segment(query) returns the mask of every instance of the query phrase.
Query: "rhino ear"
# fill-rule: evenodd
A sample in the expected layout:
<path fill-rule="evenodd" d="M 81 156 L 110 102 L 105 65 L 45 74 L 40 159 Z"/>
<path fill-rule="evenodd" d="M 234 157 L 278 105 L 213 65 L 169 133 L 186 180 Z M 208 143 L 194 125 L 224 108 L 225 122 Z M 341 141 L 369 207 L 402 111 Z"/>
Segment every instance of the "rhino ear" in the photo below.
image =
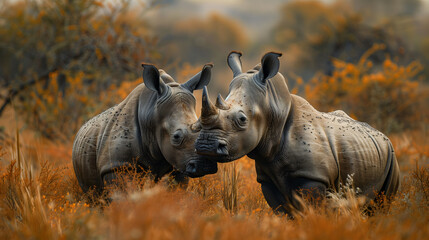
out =
<path fill-rule="evenodd" d="M 153 91 L 157 92 L 159 96 L 166 92 L 166 87 L 165 83 L 161 80 L 159 71 L 158 70 L 155 66 L 150 64 L 142 63 L 142 67 L 144 68 L 143 73 L 143 79 L 146 87 Z"/>
<path fill-rule="evenodd" d="M 277 74 L 279 69 L 280 63 L 278 58 L 282 56 L 282 53 L 268 52 L 263 57 L 261 61 L 261 67 L 258 74 L 258 80 L 264 85 L 265 85 L 267 80 L 273 77 Z"/>
<path fill-rule="evenodd" d="M 205 86 L 208 85 L 211 79 L 211 70 L 213 66 L 214 65 L 210 63 L 205 65 L 204 65 L 203 69 L 199 73 L 194 76 L 189 80 L 181 85 L 184 88 L 192 92 L 195 90 L 201 89 Z"/>
<path fill-rule="evenodd" d="M 234 78 L 238 75 L 242 73 L 242 63 L 240 59 L 240 58 L 242 55 L 242 53 L 241 52 L 233 51 L 228 55 L 227 60 L 228 65 L 233 72 L 233 76 Z"/>

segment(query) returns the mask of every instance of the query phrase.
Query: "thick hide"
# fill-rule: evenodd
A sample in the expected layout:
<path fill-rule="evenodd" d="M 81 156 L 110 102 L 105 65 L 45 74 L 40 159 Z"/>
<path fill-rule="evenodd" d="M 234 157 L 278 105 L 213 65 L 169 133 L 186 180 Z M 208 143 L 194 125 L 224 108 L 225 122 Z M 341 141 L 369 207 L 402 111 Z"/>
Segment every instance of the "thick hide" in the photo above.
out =
<path fill-rule="evenodd" d="M 380 191 L 389 196 L 396 193 L 399 187 L 399 166 L 391 143 L 385 135 L 365 123 L 354 120 L 341 110 L 328 113 L 318 112 L 304 99 L 289 92 L 285 79 L 278 71 L 280 53 L 267 53 L 257 66 L 245 73 L 241 72 L 240 53 L 232 52 L 228 58 L 228 63 L 233 73 L 234 77 L 230 85 L 229 93 L 225 101 L 219 100 L 215 110 L 208 99 L 202 108 L 209 106 L 211 111 L 202 111 L 201 121 L 202 129 L 195 144 L 197 153 L 220 162 L 229 162 L 246 155 L 255 160 L 258 181 L 261 185 L 263 193 L 268 203 L 274 210 L 291 214 L 299 205 L 294 197 L 304 190 L 316 198 L 324 197 L 327 190 L 338 190 L 340 182 L 345 183 L 348 175 L 353 175 L 354 187 L 359 187 L 368 200 L 373 199 Z"/>
<path fill-rule="evenodd" d="M 192 93 L 195 89 L 200 89 L 210 82 L 212 64 L 206 65 L 203 70 L 184 84 L 178 84 L 167 74 L 151 65 L 144 64 L 143 76 L 145 83 L 138 86 L 119 104 L 107 110 L 91 119 L 81 127 L 75 138 L 72 156 L 74 170 L 80 186 L 86 193 L 92 186 L 99 192 L 103 190 L 105 183 L 110 184 L 116 177 L 116 169 L 126 167 L 132 167 L 138 170 L 150 171 L 155 180 L 174 170 L 173 177 L 180 182 L 186 182 L 187 178 L 182 174 L 186 169 L 187 162 L 199 158 L 194 149 L 194 142 L 198 134 L 192 126 L 197 120 L 195 112 L 195 99 Z"/>

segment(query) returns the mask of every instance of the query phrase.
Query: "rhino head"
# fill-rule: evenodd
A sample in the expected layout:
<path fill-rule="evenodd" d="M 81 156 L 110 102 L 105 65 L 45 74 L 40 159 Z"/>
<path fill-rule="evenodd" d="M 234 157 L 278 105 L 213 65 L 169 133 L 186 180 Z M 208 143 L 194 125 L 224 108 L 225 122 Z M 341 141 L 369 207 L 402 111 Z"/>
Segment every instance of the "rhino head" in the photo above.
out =
<path fill-rule="evenodd" d="M 181 84 L 176 83 L 172 77 L 162 70 L 158 70 L 155 66 L 148 64 L 141 64 L 144 68 L 143 73 L 143 77 L 146 87 L 156 93 L 156 102 L 155 106 L 149 106 L 141 111 L 139 113 L 140 124 L 150 124 L 153 136 L 146 140 L 152 141 L 150 151 L 152 155 L 159 155 L 163 158 L 177 170 L 181 172 L 185 172 L 187 168 L 198 166 L 198 169 L 205 169 L 205 174 L 217 172 L 217 163 L 213 161 L 197 161 L 199 157 L 195 151 L 194 144 L 200 129 L 195 111 L 196 100 L 192 91 L 205 87 L 210 82 L 212 64 L 206 64 L 201 71 L 185 83 Z M 198 172 L 187 174 L 193 177 L 198 177 Z M 145 130 L 149 127 L 143 127 Z"/>
<path fill-rule="evenodd" d="M 228 57 L 227 61 L 229 66 L 233 73 L 233 79 L 229 88 L 229 93 L 225 101 L 219 94 L 214 105 L 210 100 L 205 88 L 203 92 L 202 105 L 202 113 L 200 118 L 201 130 L 195 145 L 196 150 L 199 155 L 205 156 L 218 162 L 228 162 L 239 158 L 261 148 L 270 149 L 270 138 L 279 138 L 279 133 L 284 129 L 278 129 L 276 133 L 269 129 L 269 125 L 278 124 L 278 120 L 284 116 L 290 107 L 290 95 L 288 90 L 286 84 L 278 84 L 269 80 L 275 77 L 284 79 L 279 72 L 279 58 L 282 54 L 271 52 L 265 54 L 261 60 L 261 64 L 256 65 L 254 68 L 246 72 L 242 73 L 241 53 L 237 52 L 231 52 Z M 281 98 L 279 94 L 283 95 Z"/>

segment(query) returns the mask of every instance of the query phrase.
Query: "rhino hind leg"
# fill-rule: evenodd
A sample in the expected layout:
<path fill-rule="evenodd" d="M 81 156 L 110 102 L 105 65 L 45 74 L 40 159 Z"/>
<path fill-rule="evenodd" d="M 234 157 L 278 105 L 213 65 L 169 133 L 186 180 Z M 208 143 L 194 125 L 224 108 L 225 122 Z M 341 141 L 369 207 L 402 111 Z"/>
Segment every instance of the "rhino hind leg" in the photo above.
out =
<path fill-rule="evenodd" d="M 388 160 L 390 163 L 390 167 L 384 183 L 380 191 L 380 193 L 381 193 L 389 197 L 395 195 L 398 190 L 400 186 L 400 172 L 398 163 L 391 143 L 389 141 L 389 149 Z"/>
<path fill-rule="evenodd" d="M 73 167 L 75 174 L 80 186 L 84 193 L 96 191 L 101 192 L 102 188 L 102 180 L 97 169 L 96 160 L 97 157 L 96 152 L 96 143 L 97 139 L 90 134 L 87 133 L 87 128 L 82 128 L 78 133 L 75 140 L 73 147 L 72 154 L 72 159 Z"/>
<path fill-rule="evenodd" d="M 390 164 L 389 170 L 383 185 L 376 195 L 373 204 L 367 204 L 363 212 L 369 216 L 373 216 L 377 210 L 382 209 L 389 210 L 389 204 L 393 197 L 397 192 L 400 186 L 400 172 L 398 163 L 392 146 L 389 141 L 389 148 L 388 161 Z"/>
<path fill-rule="evenodd" d="M 143 188 L 144 182 L 145 177 L 148 177 L 156 182 L 157 178 L 138 166 L 134 163 L 125 162 L 121 165 L 117 166 L 103 172 L 102 172 L 101 176 L 104 188 L 105 193 L 107 193 L 111 190 L 117 189 L 125 192 L 127 187 L 131 185 L 136 186 L 138 185 Z"/>

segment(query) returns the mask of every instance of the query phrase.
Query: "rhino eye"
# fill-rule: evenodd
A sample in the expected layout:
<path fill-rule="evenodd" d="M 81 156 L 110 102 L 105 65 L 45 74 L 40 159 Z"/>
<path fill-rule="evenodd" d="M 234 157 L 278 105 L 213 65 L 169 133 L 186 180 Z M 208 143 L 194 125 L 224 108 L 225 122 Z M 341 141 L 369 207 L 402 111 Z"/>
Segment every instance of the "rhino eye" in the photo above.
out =
<path fill-rule="evenodd" d="M 181 131 L 180 129 L 175 131 L 171 138 L 172 145 L 176 146 L 180 146 L 182 143 L 184 138 L 184 134 L 182 130 Z"/>
<path fill-rule="evenodd" d="M 244 113 L 240 111 L 237 115 L 236 120 L 236 122 L 235 120 L 237 126 L 242 129 L 246 127 L 247 123 L 247 117 Z"/>

